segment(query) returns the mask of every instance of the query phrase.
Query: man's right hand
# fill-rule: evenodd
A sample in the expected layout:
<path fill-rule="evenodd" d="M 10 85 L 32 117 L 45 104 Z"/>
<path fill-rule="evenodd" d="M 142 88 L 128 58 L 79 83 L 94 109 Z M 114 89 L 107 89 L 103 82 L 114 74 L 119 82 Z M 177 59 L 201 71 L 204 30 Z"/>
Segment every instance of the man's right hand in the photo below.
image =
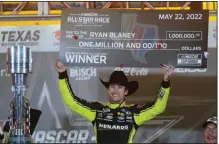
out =
<path fill-rule="evenodd" d="M 58 59 L 57 58 L 56 65 L 56 69 L 58 73 L 62 73 L 62 72 L 66 71 L 66 68 L 62 62 Z"/>

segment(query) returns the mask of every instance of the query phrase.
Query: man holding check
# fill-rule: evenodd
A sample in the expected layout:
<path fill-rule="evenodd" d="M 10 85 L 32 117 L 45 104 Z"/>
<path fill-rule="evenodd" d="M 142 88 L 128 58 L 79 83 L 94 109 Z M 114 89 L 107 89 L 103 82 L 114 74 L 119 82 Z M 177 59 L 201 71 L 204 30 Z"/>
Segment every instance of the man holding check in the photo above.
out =
<path fill-rule="evenodd" d="M 64 102 L 69 108 L 88 120 L 93 124 L 96 137 L 96 142 L 105 144 L 107 143 L 111 144 L 116 143 L 120 144 L 127 143 L 132 143 L 136 132 L 139 126 L 160 114 L 165 110 L 169 95 L 170 91 L 170 83 L 169 78 L 172 74 L 174 70 L 172 66 L 162 65 L 162 69 L 164 70 L 164 79 L 162 80 L 160 88 L 155 101 L 151 103 L 142 105 L 134 104 L 127 104 L 125 101 L 125 97 L 130 95 L 134 93 L 138 88 L 138 81 L 129 81 L 123 71 L 114 71 L 110 77 L 109 82 L 105 82 L 100 79 L 101 83 L 106 87 L 108 93 L 109 99 L 109 103 L 94 102 L 88 101 L 80 98 L 76 96 L 72 90 L 69 80 L 66 67 L 60 62 L 62 61 L 57 60 L 56 65 L 56 69 L 59 74 L 59 86 L 62 96 Z"/>

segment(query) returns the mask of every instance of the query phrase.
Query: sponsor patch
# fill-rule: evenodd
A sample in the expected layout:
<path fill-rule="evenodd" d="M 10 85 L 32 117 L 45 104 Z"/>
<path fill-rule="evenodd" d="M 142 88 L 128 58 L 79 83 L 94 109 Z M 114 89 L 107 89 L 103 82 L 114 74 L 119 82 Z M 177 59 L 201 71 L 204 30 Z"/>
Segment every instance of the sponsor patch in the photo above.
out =
<path fill-rule="evenodd" d="M 165 93 L 166 92 L 162 89 L 160 89 L 158 94 L 158 98 L 163 98 L 163 97 Z"/>
<path fill-rule="evenodd" d="M 115 125 L 103 124 L 99 124 L 98 126 L 101 130 L 101 128 L 104 129 L 117 130 L 128 130 L 128 125 L 120 126 L 122 125 Z"/>

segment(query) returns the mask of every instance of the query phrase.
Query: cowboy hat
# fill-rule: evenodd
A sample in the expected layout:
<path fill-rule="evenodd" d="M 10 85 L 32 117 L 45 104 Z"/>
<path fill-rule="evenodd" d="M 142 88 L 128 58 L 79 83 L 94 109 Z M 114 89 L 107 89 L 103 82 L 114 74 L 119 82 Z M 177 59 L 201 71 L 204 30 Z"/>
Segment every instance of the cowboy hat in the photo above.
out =
<path fill-rule="evenodd" d="M 110 84 L 119 84 L 126 87 L 128 90 L 128 94 L 125 96 L 128 96 L 134 93 L 138 88 L 138 82 L 136 81 L 128 81 L 127 77 L 126 76 L 123 71 L 114 71 L 111 75 L 109 79 L 109 82 L 106 82 L 104 81 L 100 78 L 101 83 L 107 88 L 108 88 Z"/>
<path fill-rule="evenodd" d="M 213 117 L 208 118 L 205 122 L 204 122 L 202 126 L 205 128 L 209 123 L 213 123 L 213 124 L 217 125 L 217 117 L 215 116 Z"/>

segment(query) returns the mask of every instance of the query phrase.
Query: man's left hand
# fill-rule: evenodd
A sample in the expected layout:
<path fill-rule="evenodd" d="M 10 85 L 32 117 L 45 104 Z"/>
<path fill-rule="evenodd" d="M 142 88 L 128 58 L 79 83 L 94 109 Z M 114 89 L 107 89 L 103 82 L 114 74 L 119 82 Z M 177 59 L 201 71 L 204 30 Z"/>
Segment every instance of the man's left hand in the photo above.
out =
<path fill-rule="evenodd" d="M 162 64 L 161 66 L 164 71 L 164 81 L 169 81 L 170 77 L 174 72 L 174 67 L 170 65 L 168 65 Z"/>

